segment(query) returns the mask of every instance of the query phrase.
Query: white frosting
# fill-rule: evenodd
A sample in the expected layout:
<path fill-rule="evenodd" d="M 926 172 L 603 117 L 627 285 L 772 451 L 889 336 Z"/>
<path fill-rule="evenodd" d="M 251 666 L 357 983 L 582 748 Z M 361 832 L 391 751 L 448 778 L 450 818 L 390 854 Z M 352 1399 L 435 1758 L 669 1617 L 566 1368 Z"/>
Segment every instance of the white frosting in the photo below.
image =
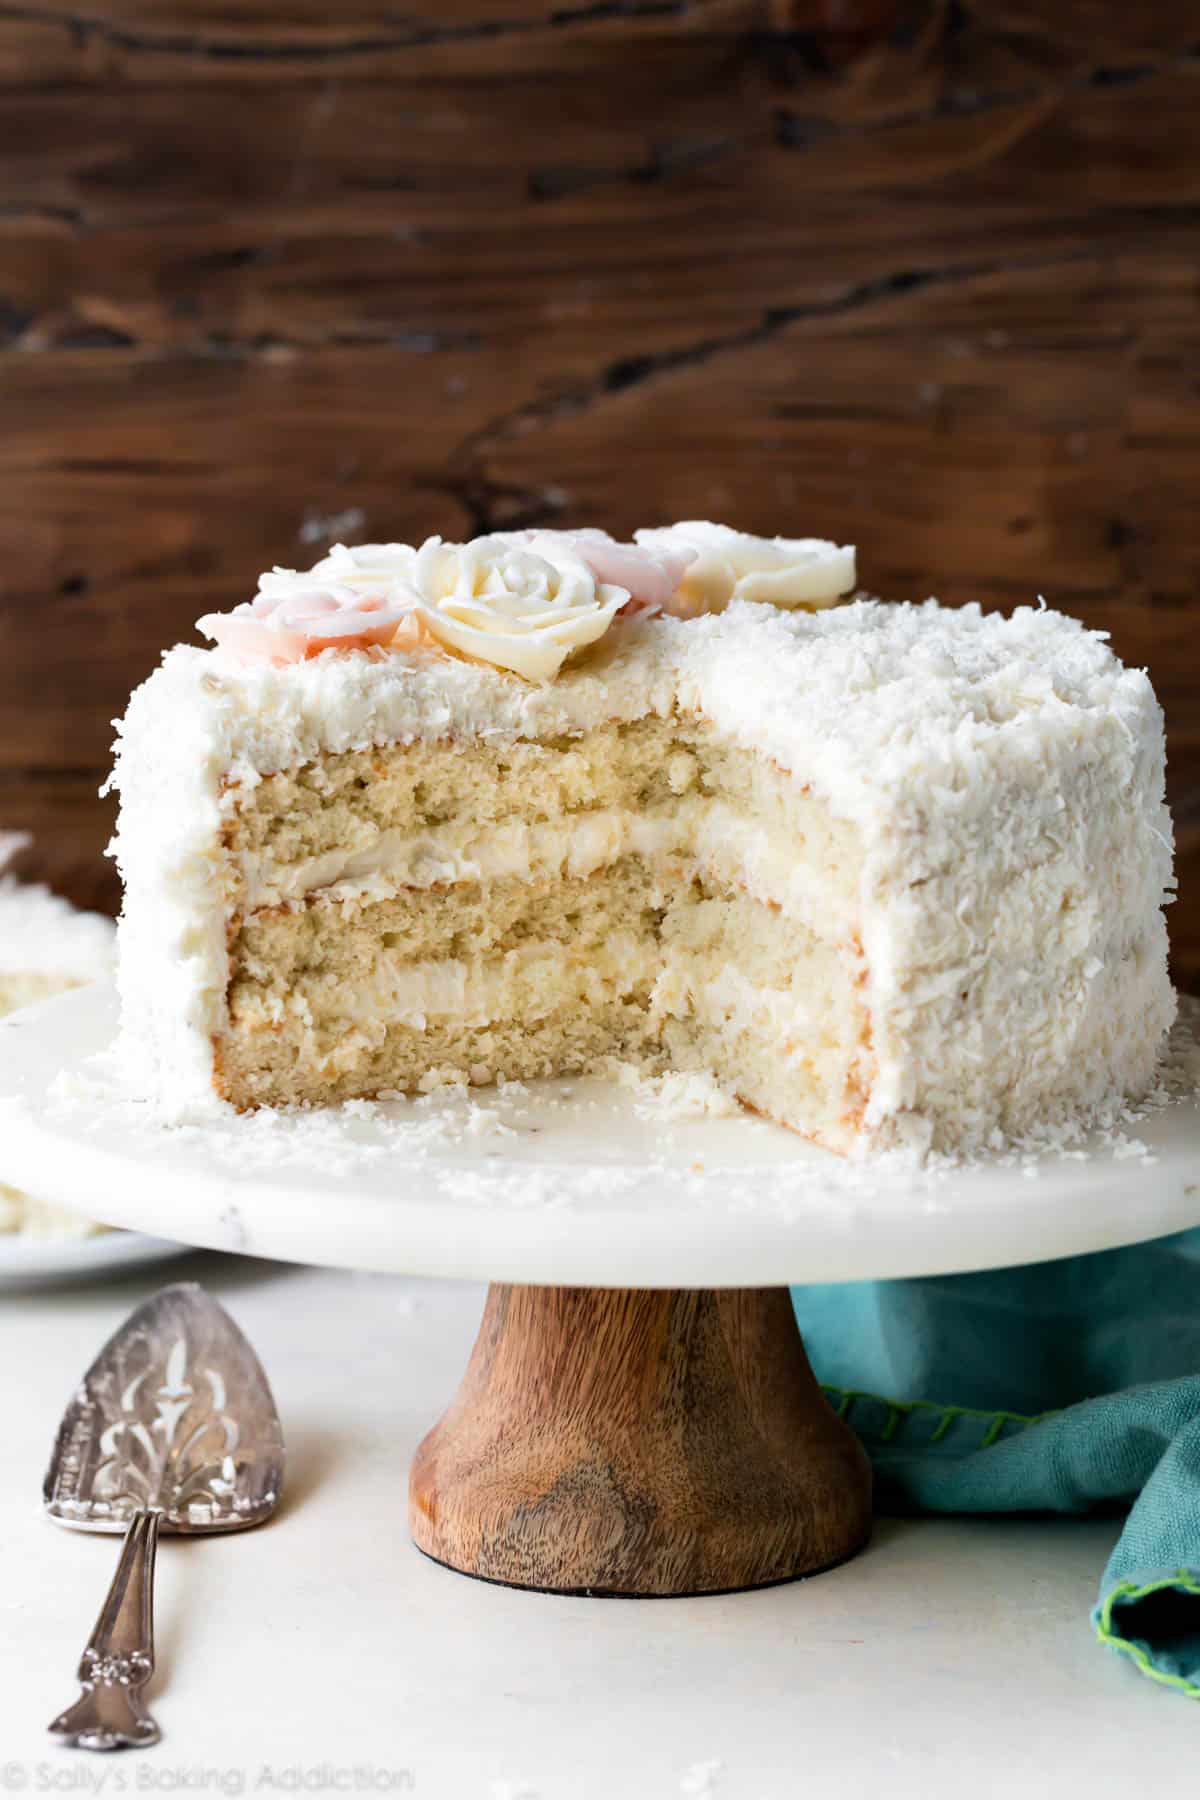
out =
<path fill-rule="evenodd" d="M 121 973 L 126 1042 L 142 1088 L 173 1107 L 211 1101 L 212 1037 L 224 1020 L 229 869 L 221 843 L 223 782 L 250 783 L 323 754 L 399 742 L 572 736 L 610 721 L 693 711 L 733 742 L 770 759 L 860 836 L 864 860 L 850 926 L 862 939 L 875 1068 L 865 1120 L 873 1139 L 980 1145 L 999 1116 L 1016 1135 L 1058 1106 L 1066 1118 L 1145 1087 L 1173 1011 L 1160 906 L 1172 891 L 1171 823 L 1163 801 L 1162 717 L 1145 673 L 1123 669 L 1100 636 L 1051 611 L 1021 607 L 1012 616 L 865 601 L 823 612 L 789 611 L 736 601 L 722 614 L 619 621 L 585 661 L 534 687 L 481 665 L 438 657 L 325 656 L 290 667 L 216 672 L 209 654 L 177 648 L 133 698 L 121 731 L 116 778 L 123 797 L 117 851 L 127 886 Z"/>
<path fill-rule="evenodd" d="M 412 834 L 397 828 L 382 833 L 372 845 L 356 853 L 338 849 L 279 867 L 270 856 L 249 851 L 238 858 L 239 904 L 244 911 L 294 902 L 318 892 L 343 900 L 365 893 L 377 898 L 400 889 L 514 877 L 522 880 L 566 874 L 582 878 L 629 852 L 654 857 L 680 845 L 687 832 L 674 817 L 645 818 L 617 808 L 588 811 L 567 823 L 504 821 L 462 841 L 450 829 Z"/>
<path fill-rule="evenodd" d="M 764 538 L 706 521 L 684 521 L 668 527 L 638 530 L 636 543 L 661 554 L 690 553 L 692 560 L 678 584 L 679 610 L 695 612 L 722 610 L 734 598 L 788 607 L 822 608 L 831 606 L 857 586 L 855 548 L 817 539 Z"/>
<path fill-rule="evenodd" d="M 530 989 L 535 991 L 544 973 L 552 979 L 562 974 L 565 962 L 561 944 L 536 942 L 491 961 L 451 958 L 414 963 L 382 952 L 362 995 L 363 1010 L 370 1018 L 424 1029 L 428 1020 L 448 1020 L 480 1027 L 528 1006 Z M 600 988 L 597 998 L 610 998 L 612 992 L 630 992 L 654 973 L 654 951 L 632 933 L 615 933 L 597 967 L 569 965 L 572 981 L 585 993 L 590 979 Z"/>
<path fill-rule="evenodd" d="M 543 534 L 535 548 L 500 535 L 450 545 L 435 537 L 427 540 L 416 555 L 413 580 L 420 599 L 417 614 L 433 638 L 457 651 L 537 682 L 555 676 L 570 653 L 594 643 L 606 632 L 615 614 L 631 598 L 628 589 L 599 581 L 563 534 Z"/>
<path fill-rule="evenodd" d="M 510 878 L 525 880 L 588 876 L 630 854 L 655 862 L 685 863 L 799 919 L 817 936 L 841 943 L 846 933 L 846 890 L 841 874 L 796 857 L 794 841 L 743 818 L 729 802 L 690 795 L 668 810 L 645 815 L 623 808 L 595 808 L 559 822 L 508 820 L 468 836 L 450 827 L 413 834 L 398 828 L 382 832 L 371 845 L 356 851 L 337 849 L 280 866 L 268 851 L 243 851 L 234 857 L 237 908 L 243 913 L 270 906 L 294 904 L 316 895 L 337 901 L 387 898 L 402 889 Z"/>
<path fill-rule="evenodd" d="M 398 1024 L 423 1031 L 432 1020 L 477 1028 L 521 1011 L 544 978 L 561 978 L 567 962 L 559 943 L 536 941 L 493 959 L 451 957 L 414 962 L 382 950 L 368 977 L 338 991 L 348 1015 L 369 1018 L 373 1025 Z M 653 983 L 652 1010 L 659 1014 L 686 1009 L 699 1000 L 706 1013 L 749 1025 L 769 1025 L 783 1035 L 804 1030 L 817 1022 L 813 1007 L 801 994 L 758 987 L 732 965 L 725 965 L 714 979 L 696 984 L 685 958 L 665 957 L 637 934 L 616 932 L 592 965 L 570 966 L 570 979 L 585 990 L 590 977 L 603 987 L 599 999 L 634 991 L 640 984 Z M 272 1006 L 272 1017 L 291 1008 L 307 1017 L 306 1001 L 299 994 Z"/>

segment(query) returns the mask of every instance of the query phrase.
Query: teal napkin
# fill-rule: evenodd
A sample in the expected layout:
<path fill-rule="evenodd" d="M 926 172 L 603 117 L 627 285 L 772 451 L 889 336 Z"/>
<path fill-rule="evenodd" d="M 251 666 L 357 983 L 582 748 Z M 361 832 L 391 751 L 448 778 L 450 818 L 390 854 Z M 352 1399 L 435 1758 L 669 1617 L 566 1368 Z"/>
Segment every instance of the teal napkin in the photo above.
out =
<path fill-rule="evenodd" d="M 813 1366 L 834 1406 L 861 1437 L 875 1466 L 877 1507 L 887 1512 L 1084 1512 L 1117 1508 L 1125 1513 L 1123 1531 L 1102 1575 L 1093 1620 L 1099 1640 L 1130 1658 L 1144 1675 L 1200 1699 L 1200 1230 L 1126 1249 L 967 1276 L 793 1289 L 793 1300 Z"/>

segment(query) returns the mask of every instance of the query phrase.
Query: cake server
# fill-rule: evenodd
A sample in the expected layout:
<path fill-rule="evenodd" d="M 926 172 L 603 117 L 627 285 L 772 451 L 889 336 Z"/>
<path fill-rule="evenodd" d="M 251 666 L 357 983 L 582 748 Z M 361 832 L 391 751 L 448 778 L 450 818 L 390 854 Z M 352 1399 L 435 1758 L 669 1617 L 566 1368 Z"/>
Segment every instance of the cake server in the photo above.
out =
<path fill-rule="evenodd" d="M 277 1507 L 285 1468 L 282 1430 L 270 1388 L 255 1352 L 228 1314 L 197 1284 L 176 1284 L 163 1289 L 131 1315 L 90 1366 L 60 1425 L 43 1492 L 46 1509 L 54 1520 L 76 1530 L 126 1534 L 117 1572 L 77 1671 L 83 1693 L 48 1729 L 79 1748 L 105 1750 L 154 1744 L 161 1734 L 145 1707 L 144 1691 L 154 1671 L 153 1578 L 159 1532 L 202 1534 L 245 1529 L 263 1523 Z"/>

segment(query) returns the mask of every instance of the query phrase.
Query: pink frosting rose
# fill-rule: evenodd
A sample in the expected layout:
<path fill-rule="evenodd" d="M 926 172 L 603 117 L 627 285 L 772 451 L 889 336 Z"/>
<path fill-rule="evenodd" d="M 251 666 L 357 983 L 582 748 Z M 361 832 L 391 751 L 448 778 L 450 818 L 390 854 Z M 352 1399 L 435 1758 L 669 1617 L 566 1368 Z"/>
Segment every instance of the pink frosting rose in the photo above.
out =
<path fill-rule="evenodd" d="M 197 621 L 198 629 L 240 660 L 285 665 L 314 657 L 326 650 L 360 650 L 389 643 L 412 612 L 417 596 L 392 592 L 386 596 L 367 593 L 333 582 L 294 587 L 285 593 L 262 593 L 228 613 L 208 614 Z"/>
<path fill-rule="evenodd" d="M 623 615 L 654 613 L 669 609 L 685 572 L 698 555 L 692 548 L 661 549 L 619 542 L 602 530 L 587 528 L 572 530 L 540 530 L 536 528 L 498 535 L 538 552 L 539 543 L 552 561 L 556 550 L 572 554 L 585 564 L 597 581 L 626 589 L 631 599 L 620 609 Z"/>

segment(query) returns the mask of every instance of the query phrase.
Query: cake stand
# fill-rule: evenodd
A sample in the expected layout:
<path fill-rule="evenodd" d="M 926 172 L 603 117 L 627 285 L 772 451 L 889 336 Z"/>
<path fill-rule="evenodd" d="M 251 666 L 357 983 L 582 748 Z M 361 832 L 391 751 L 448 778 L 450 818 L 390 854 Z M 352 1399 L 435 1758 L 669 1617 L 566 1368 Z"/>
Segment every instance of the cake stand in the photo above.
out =
<path fill-rule="evenodd" d="M 209 1247 L 287 1260 L 491 1282 L 480 1332 L 458 1395 L 417 1451 L 410 1482 L 409 1526 L 420 1549 L 463 1573 L 534 1589 L 640 1596 L 730 1591 L 808 1575 L 854 1554 L 869 1534 L 870 1476 L 860 1445 L 826 1403 L 808 1365 L 785 1284 L 947 1273 L 1047 1259 L 1140 1241 L 1200 1223 L 1200 1108 L 1187 1048 L 1198 1010 L 1190 1002 L 1170 1060 L 1174 1098 L 1143 1121 L 1044 1160 L 1012 1156 L 949 1171 L 852 1166 L 749 1116 L 676 1118 L 662 1104 L 608 1082 L 555 1083 L 287 1116 L 261 1113 L 166 1128 L 107 1081 L 96 1058 L 112 1041 L 117 1009 L 111 989 L 97 985 L 0 1020 L 0 1138 L 4 1177 L 50 1203 L 68 1204 L 102 1221 Z"/>

